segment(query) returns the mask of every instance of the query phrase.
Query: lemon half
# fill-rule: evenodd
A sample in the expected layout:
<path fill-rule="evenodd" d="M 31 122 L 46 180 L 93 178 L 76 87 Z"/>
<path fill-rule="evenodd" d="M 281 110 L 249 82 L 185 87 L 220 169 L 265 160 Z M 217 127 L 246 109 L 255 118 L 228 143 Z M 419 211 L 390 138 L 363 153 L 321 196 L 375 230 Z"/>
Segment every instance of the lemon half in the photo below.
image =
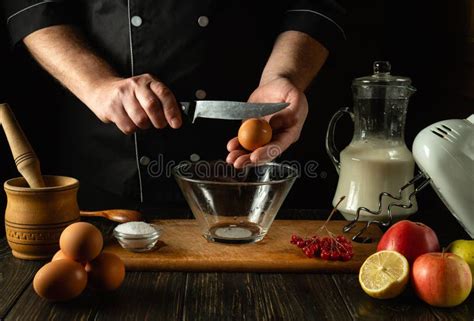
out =
<path fill-rule="evenodd" d="M 359 273 L 359 281 L 362 288 L 369 296 L 381 299 L 386 299 L 395 297 L 402 293 L 408 283 L 409 277 L 409 264 L 406 258 L 398 252 L 385 250 L 375 253 L 367 258 L 361 267 Z"/>

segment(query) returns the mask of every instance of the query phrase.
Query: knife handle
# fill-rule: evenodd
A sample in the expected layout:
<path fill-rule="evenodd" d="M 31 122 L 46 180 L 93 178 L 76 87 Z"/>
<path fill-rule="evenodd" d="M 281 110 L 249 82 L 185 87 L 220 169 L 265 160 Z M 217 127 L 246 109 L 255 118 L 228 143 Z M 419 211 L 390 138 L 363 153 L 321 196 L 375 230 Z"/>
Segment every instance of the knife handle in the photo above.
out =
<path fill-rule="evenodd" d="M 194 122 L 194 115 L 196 104 L 195 102 L 180 102 L 181 106 L 182 113 L 187 116 L 187 118 L 191 120 L 191 122 Z"/>

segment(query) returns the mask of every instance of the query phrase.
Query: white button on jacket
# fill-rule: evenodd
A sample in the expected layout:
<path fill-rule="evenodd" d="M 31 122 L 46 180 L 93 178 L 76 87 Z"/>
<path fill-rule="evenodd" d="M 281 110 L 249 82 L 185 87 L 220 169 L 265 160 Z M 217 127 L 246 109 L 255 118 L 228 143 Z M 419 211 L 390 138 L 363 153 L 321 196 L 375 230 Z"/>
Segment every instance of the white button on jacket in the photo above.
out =
<path fill-rule="evenodd" d="M 205 91 L 201 89 L 197 89 L 195 93 L 195 97 L 198 99 L 205 99 L 207 95 L 206 91 Z"/>
<path fill-rule="evenodd" d="M 142 25 L 142 18 L 139 16 L 133 16 L 131 19 L 131 23 L 133 26 L 138 27 Z"/>
<path fill-rule="evenodd" d="M 139 161 L 140 161 L 140 164 L 145 166 L 149 164 L 151 160 L 150 159 L 150 158 L 146 156 L 142 156 Z"/>
<path fill-rule="evenodd" d="M 206 27 L 209 23 L 209 18 L 206 16 L 201 16 L 198 18 L 198 22 L 199 26 L 204 27 Z"/>
<path fill-rule="evenodd" d="M 200 156 L 197 154 L 194 153 L 190 155 L 190 159 L 192 162 L 196 162 L 200 160 Z"/>

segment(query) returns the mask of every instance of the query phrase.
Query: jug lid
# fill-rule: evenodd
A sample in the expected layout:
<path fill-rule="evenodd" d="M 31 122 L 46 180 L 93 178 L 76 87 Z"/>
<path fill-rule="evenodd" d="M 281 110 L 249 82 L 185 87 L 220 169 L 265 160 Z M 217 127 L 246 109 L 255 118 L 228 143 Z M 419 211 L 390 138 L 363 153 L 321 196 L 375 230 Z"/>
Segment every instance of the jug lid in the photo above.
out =
<path fill-rule="evenodd" d="M 392 86 L 390 85 L 399 86 L 411 86 L 411 79 L 407 77 L 399 76 L 395 76 L 390 74 L 391 68 L 390 62 L 386 61 L 374 61 L 373 66 L 374 74 L 370 76 L 366 76 L 354 79 L 353 85 L 381 85 Z"/>
<path fill-rule="evenodd" d="M 386 98 L 395 99 L 401 98 L 403 99 L 407 98 L 417 90 L 411 86 L 411 79 L 407 77 L 390 75 L 391 65 L 388 61 L 375 61 L 373 65 L 374 73 L 373 75 L 354 79 L 352 85 L 355 97 L 358 98 L 374 99 L 381 98 L 388 99 Z"/>

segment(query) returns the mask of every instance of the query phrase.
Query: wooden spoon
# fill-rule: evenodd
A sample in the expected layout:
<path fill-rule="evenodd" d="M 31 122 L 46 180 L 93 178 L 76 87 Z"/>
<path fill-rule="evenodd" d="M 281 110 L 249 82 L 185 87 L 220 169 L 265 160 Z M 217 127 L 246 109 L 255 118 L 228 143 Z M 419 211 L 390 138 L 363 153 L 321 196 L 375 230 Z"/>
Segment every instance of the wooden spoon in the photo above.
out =
<path fill-rule="evenodd" d="M 84 217 L 102 217 L 115 222 L 123 223 L 133 221 L 142 221 L 142 216 L 140 212 L 132 210 L 118 209 L 109 209 L 111 210 L 93 211 L 80 211 L 80 215 Z"/>

